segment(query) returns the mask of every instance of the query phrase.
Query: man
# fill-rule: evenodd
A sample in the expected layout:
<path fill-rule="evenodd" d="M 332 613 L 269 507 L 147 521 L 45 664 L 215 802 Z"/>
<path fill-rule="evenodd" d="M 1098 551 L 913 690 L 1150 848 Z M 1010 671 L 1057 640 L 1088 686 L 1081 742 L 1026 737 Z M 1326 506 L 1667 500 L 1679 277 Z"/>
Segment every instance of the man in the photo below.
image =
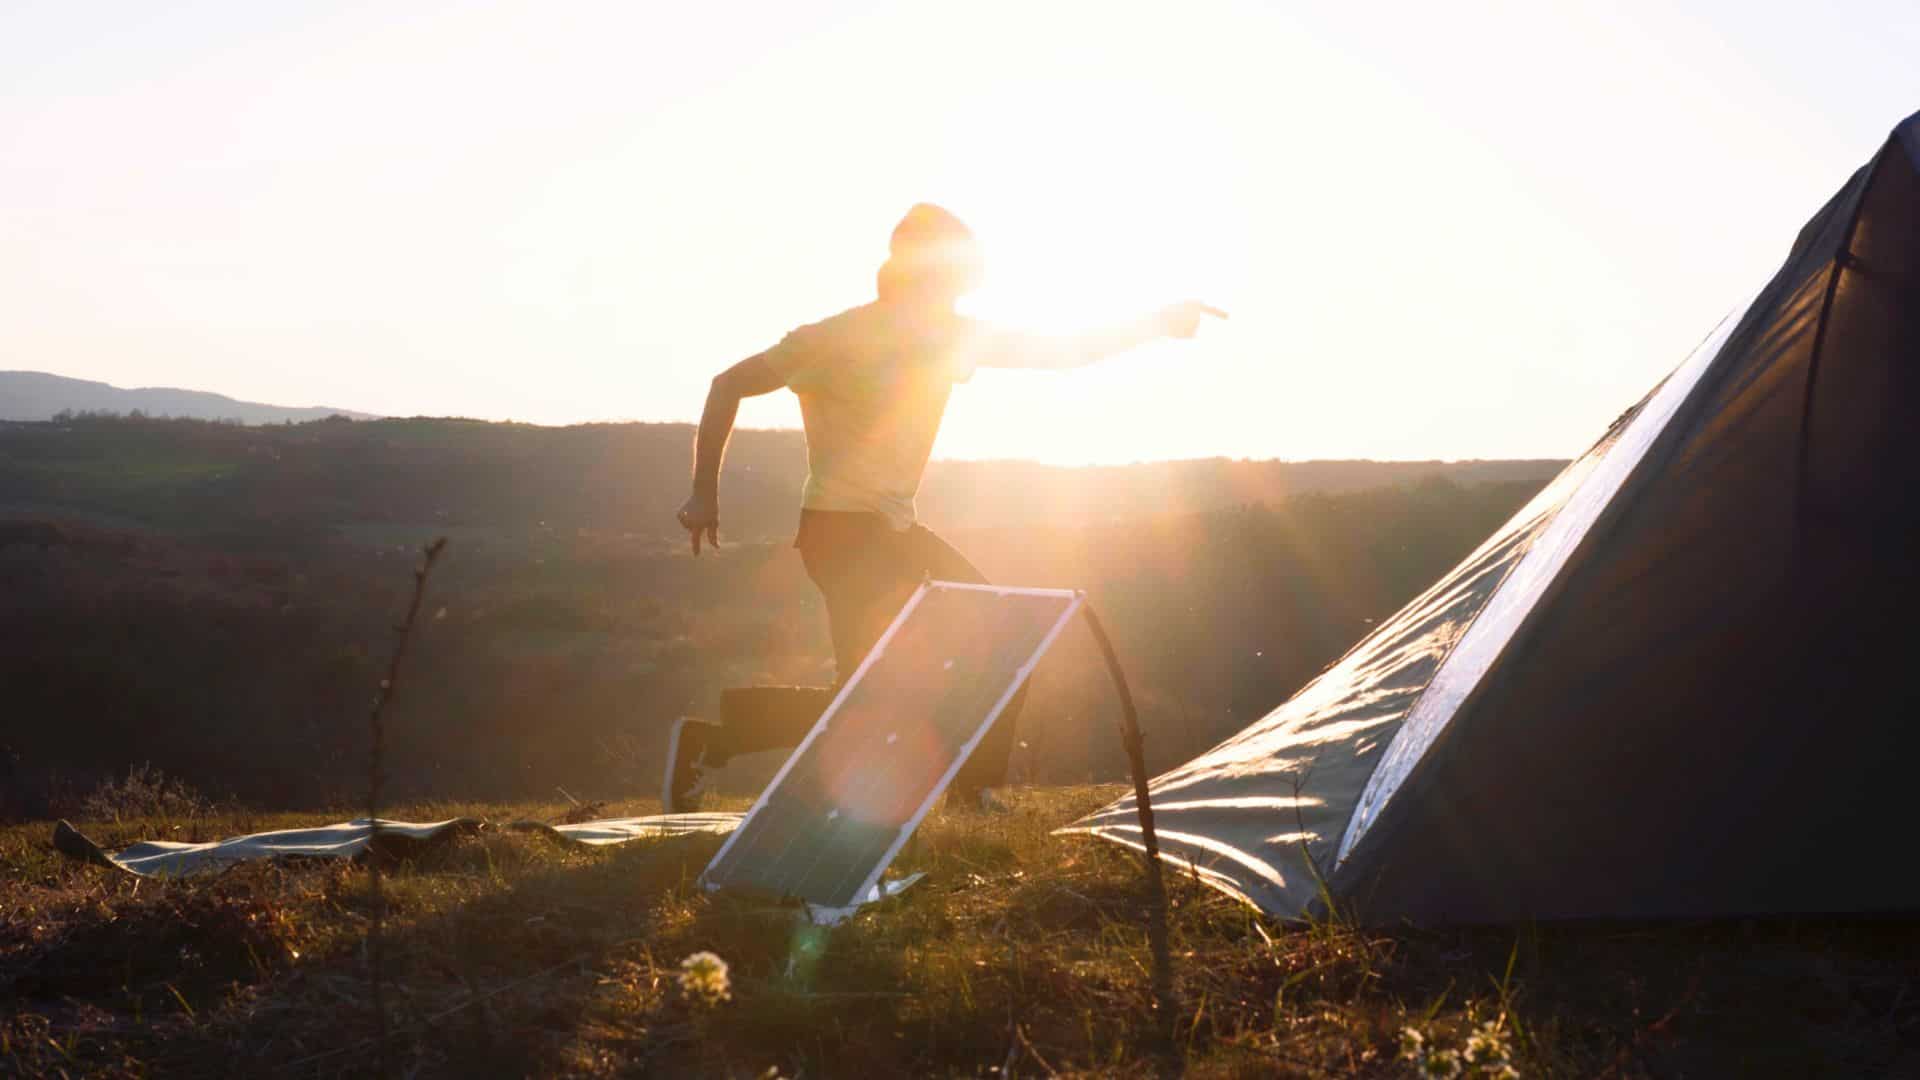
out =
<path fill-rule="evenodd" d="M 839 682 L 849 678 L 923 578 L 982 583 L 986 580 L 964 557 L 915 520 L 914 498 L 953 386 L 981 367 L 1063 368 L 1083 365 L 1160 337 L 1191 338 L 1203 316 L 1225 314 L 1194 301 L 1176 304 L 1120 327 L 1069 339 L 997 331 L 955 311 L 955 302 L 979 284 L 985 264 L 971 230 L 954 215 L 931 204 L 918 204 L 893 229 L 889 260 L 879 269 L 877 300 L 792 332 L 771 349 L 736 364 L 714 378 L 697 435 L 692 495 L 677 514 L 697 557 L 704 541 L 718 544 L 718 476 L 741 399 L 790 388 L 800 400 L 810 463 L 795 546 L 826 603 Z M 672 728 L 663 800 L 667 812 L 689 811 L 705 774 L 736 755 L 798 745 L 832 700 L 836 687 L 757 687 L 722 691 L 719 725 L 682 717 Z M 955 797 L 971 802 L 1002 782 L 1025 689 L 1021 689 L 954 779 Z"/>

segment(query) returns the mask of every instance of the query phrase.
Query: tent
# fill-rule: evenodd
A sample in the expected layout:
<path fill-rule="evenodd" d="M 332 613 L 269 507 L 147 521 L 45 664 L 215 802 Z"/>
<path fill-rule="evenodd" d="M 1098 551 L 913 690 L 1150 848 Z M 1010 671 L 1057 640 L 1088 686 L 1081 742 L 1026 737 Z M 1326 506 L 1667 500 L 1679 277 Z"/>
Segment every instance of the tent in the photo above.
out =
<path fill-rule="evenodd" d="M 1906 686 L 1920 654 L 1920 172 L 1920 114 L 1913 116 L 1805 226 L 1774 278 L 1564 472 L 1468 558 L 1264 719 L 1150 785 L 1163 859 L 1282 918 L 1334 905 L 1376 924 L 1877 911 L 1920 908 L 1920 861 L 1912 857 L 1910 788 L 1920 767 L 1920 686 Z M 1068 827 L 1139 847 L 1128 797 Z"/>

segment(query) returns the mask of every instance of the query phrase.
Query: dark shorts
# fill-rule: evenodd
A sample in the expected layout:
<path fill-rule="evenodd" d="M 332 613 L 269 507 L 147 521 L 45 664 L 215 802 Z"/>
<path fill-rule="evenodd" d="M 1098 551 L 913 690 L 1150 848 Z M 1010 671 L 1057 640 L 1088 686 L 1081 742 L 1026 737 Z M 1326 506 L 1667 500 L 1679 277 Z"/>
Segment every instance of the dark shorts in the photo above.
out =
<path fill-rule="evenodd" d="M 901 532 L 881 514 L 805 510 L 794 542 L 809 576 L 821 592 L 827 607 L 838 681 L 850 677 L 921 581 L 927 578 L 985 584 L 987 579 L 961 554 L 930 530 L 917 524 Z M 831 701 L 839 685 L 831 687 L 751 687 L 726 690 L 721 693 L 721 728 L 708 742 L 708 764 L 717 767 L 733 755 L 797 746 Z M 1014 697 L 953 782 L 962 793 L 1003 783 L 1017 718 L 1027 696 L 1025 687 Z"/>

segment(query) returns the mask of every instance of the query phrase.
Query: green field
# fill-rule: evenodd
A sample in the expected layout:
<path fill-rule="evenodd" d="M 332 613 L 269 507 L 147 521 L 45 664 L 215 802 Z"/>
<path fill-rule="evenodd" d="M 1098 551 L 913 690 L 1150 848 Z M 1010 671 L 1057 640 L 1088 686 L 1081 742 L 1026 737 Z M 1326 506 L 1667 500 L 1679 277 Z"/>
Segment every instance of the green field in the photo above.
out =
<path fill-rule="evenodd" d="M 1494 1020 L 1510 1041 L 1514 1069 L 1526 1076 L 1910 1075 L 1920 1056 L 1920 929 L 1909 923 L 1788 922 L 1384 932 L 1268 923 L 1237 903 L 1174 874 L 1171 923 L 1178 1009 L 1167 1017 L 1153 1004 L 1139 860 L 1110 845 L 1049 833 L 1118 788 L 1018 789 L 1009 815 L 935 814 L 896 865 L 927 880 L 831 932 L 802 926 L 788 907 L 701 894 L 693 881 L 720 841 L 709 836 L 585 851 L 529 835 L 485 831 L 387 874 L 388 1067 L 394 1075 L 921 1076 L 1411 1076 L 1397 1050 L 1402 1027 L 1420 1026 L 1438 1048 L 1462 1047 L 1472 1027 Z M 365 951 L 370 905 L 366 868 L 346 864 L 252 865 L 189 883 L 142 880 L 67 861 L 50 849 L 48 822 L 0 832 L 0 1073 L 20 1075 L 367 1075 L 381 1068 Z M 109 847 L 140 838 L 203 839 L 347 816 L 225 813 L 192 819 L 81 823 Z M 679 961 L 706 949 L 730 965 L 730 999 L 705 1006 L 679 990 Z M 559 815 L 560 806 L 436 804 L 400 808 L 395 816 L 421 821 L 462 814 L 498 821 Z M 604 808 L 608 816 L 655 809 L 639 801 Z"/>

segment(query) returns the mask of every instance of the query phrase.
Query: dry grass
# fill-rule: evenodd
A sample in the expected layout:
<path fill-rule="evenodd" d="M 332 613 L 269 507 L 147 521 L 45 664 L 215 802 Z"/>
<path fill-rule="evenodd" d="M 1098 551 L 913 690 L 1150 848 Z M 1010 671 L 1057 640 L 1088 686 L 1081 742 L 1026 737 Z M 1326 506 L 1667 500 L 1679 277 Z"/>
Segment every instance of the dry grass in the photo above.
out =
<path fill-rule="evenodd" d="M 1048 830 L 1109 798 L 1115 788 L 1019 791 L 1009 816 L 948 815 L 931 818 L 897 865 L 930 876 L 904 895 L 830 932 L 798 925 L 790 910 L 702 895 L 692 882 L 719 842 L 707 836 L 584 851 L 525 834 L 485 833 L 461 840 L 388 877 L 391 1058 L 403 1075 L 599 1075 L 847 1077 L 1027 1075 L 1396 1076 L 1395 1034 L 1411 1022 L 1457 1043 L 1470 1023 L 1506 1014 L 1514 1030 L 1523 1075 L 1889 1075 L 1920 1070 L 1920 927 L 1911 922 L 1717 924 L 1380 934 L 1332 926 L 1284 928 L 1176 875 L 1171 922 L 1180 1013 L 1156 1016 L 1146 966 L 1143 896 L 1136 859 L 1104 843 L 1051 837 Z M 188 884 L 142 881 L 61 860 L 41 823 L 0 830 L 0 1074 L 365 1076 L 376 1062 L 362 943 L 369 913 L 365 871 L 346 865 L 249 866 Z M 108 846 L 146 837 L 196 839 L 341 818 L 341 814 L 202 817 L 175 832 L 165 820 L 88 827 Z M 673 977 L 682 956 L 707 948 L 731 965 L 732 1000 L 709 1010 L 680 998 Z M 565 807 L 438 805 L 400 808 L 406 818 L 557 816 Z M 609 812 L 648 813 L 639 802 Z"/>

